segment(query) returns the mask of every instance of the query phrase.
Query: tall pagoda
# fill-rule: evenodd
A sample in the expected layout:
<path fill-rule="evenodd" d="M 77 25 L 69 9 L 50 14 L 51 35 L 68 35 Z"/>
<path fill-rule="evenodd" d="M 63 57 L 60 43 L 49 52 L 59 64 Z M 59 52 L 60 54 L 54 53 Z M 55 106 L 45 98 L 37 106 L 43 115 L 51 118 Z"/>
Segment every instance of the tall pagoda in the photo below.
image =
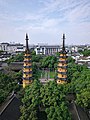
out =
<path fill-rule="evenodd" d="M 28 39 L 29 41 L 28 36 L 26 33 L 26 40 L 25 38 L 26 42 L 26 47 L 24 56 L 24 60 L 23 71 L 23 88 L 24 88 L 31 83 L 32 83 L 32 67 L 31 58 L 30 51 L 28 45 Z"/>
<path fill-rule="evenodd" d="M 65 49 L 65 34 L 63 34 L 63 41 L 62 52 L 61 50 L 58 63 L 57 72 L 57 84 L 62 84 L 67 83 L 67 54 L 66 56 L 67 53 Z"/>

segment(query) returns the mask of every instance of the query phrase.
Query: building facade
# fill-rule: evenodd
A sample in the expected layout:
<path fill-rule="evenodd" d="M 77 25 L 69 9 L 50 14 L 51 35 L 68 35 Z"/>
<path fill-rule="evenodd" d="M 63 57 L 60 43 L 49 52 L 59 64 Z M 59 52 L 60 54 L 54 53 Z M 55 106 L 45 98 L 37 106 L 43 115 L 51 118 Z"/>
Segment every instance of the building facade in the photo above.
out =
<path fill-rule="evenodd" d="M 24 51 L 24 45 L 23 44 L 15 43 L 10 44 L 12 43 L 0 43 L 0 50 L 5 51 L 7 51 L 9 53 L 15 53 Z"/>
<path fill-rule="evenodd" d="M 38 44 L 37 46 L 36 44 L 34 51 L 35 49 L 36 54 L 40 54 L 49 55 L 53 55 L 58 52 L 60 52 L 61 48 L 59 45 L 46 45 Z"/>

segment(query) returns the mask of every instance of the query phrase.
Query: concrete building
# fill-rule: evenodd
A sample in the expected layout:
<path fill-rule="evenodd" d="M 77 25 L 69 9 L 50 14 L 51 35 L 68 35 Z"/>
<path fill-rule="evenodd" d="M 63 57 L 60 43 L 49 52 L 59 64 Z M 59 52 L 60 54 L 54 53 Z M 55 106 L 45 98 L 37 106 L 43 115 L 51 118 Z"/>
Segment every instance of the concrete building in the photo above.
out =
<path fill-rule="evenodd" d="M 55 54 L 55 53 L 60 51 L 60 49 L 61 49 L 59 45 L 51 45 L 43 44 L 39 44 L 37 45 L 29 45 L 29 49 L 34 50 L 35 50 L 36 54 L 42 54 L 47 55 L 51 55 Z M 5 51 L 7 51 L 9 53 L 16 53 L 25 51 L 25 46 L 22 44 L 12 43 L 14 44 L 8 43 L 1 43 L 0 46 L 0 50 Z"/>
<path fill-rule="evenodd" d="M 37 55 L 38 54 L 51 55 L 55 54 L 56 52 L 60 52 L 61 48 L 59 45 L 45 45 L 40 44 L 36 45 L 34 49 Z"/>
<path fill-rule="evenodd" d="M 32 44 L 34 45 L 29 45 L 29 49 L 31 50 L 35 50 L 36 54 L 52 55 L 53 55 L 57 52 L 60 52 L 62 49 L 62 45 L 55 45 L 41 44 L 39 43 L 36 45 Z M 24 44 L 16 43 L 0 43 L 0 50 L 7 51 L 9 53 L 14 54 L 25 51 L 26 46 L 22 45 Z M 78 53 L 79 49 L 80 50 L 84 51 L 82 50 L 87 49 L 89 50 L 90 49 L 90 45 L 68 45 L 70 46 L 66 46 L 66 48 L 65 48 L 68 53 L 68 54 L 70 57 L 72 53 Z"/>
<path fill-rule="evenodd" d="M 86 65 L 89 69 L 90 67 L 90 56 L 86 57 L 81 56 L 77 59 L 76 59 L 75 63 L 79 64 L 80 65 Z"/>
<path fill-rule="evenodd" d="M 15 53 L 24 51 L 24 45 L 19 43 L 12 43 L 14 44 L 8 43 L 1 43 L 0 46 L 0 50 L 5 51 L 7 51 L 9 53 Z"/>

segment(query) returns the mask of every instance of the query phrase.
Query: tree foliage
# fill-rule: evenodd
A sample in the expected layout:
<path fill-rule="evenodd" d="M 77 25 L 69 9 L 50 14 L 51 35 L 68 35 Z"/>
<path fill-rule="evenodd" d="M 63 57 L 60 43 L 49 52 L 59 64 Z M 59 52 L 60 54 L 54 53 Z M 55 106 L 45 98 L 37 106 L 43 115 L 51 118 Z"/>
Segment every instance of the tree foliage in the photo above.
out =
<path fill-rule="evenodd" d="M 24 57 L 24 53 L 23 52 L 18 54 L 14 56 L 13 56 L 8 60 L 7 61 L 8 64 L 12 62 L 23 62 Z"/>
<path fill-rule="evenodd" d="M 31 85 L 30 85 L 25 88 L 25 92 L 24 97 L 22 100 L 23 104 L 23 106 L 21 106 L 21 110 L 22 116 L 21 115 L 20 120 L 37 120 L 38 119 L 37 116 L 38 108 L 40 104 L 40 89 L 41 85 L 39 81 L 35 80 L 34 81 Z"/>
<path fill-rule="evenodd" d="M 71 120 L 68 110 L 66 102 L 64 93 L 62 92 L 63 90 L 63 85 L 59 86 L 54 82 L 50 82 L 45 85 L 46 86 L 41 85 L 41 83 L 39 81 L 35 80 L 34 82 L 25 89 L 25 94 L 23 100 L 22 98 L 23 106 L 21 107 L 21 111 L 22 115 L 20 119 L 21 120 L 31 120 L 36 119 L 34 120 L 39 120 L 38 115 L 40 112 L 44 110 L 47 117 L 47 120 Z"/>
<path fill-rule="evenodd" d="M 90 50 L 85 49 L 84 51 L 80 50 L 79 52 L 85 56 L 90 56 Z"/>
<path fill-rule="evenodd" d="M 90 88 L 90 69 L 89 69 L 85 66 L 78 65 L 74 63 L 72 64 L 73 63 L 69 63 L 68 66 L 68 78 L 71 82 L 67 84 L 67 88 L 66 90 L 67 94 L 69 92 L 76 93 L 76 101 L 78 105 L 79 103 L 79 105 L 84 107 L 85 108 L 89 108 L 90 106 L 89 107 L 90 101 L 90 94 L 89 96 L 90 91 L 89 86 Z"/>
<path fill-rule="evenodd" d="M 41 93 L 42 103 L 45 108 L 45 111 L 47 115 L 47 119 L 50 120 L 69 120 L 71 119 L 69 114 L 67 106 L 64 91 L 63 93 L 64 87 L 61 85 L 56 85 L 58 84 L 54 81 L 53 83 L 52 81 L 46 84 L 46 85 L 41 88 Z"/>
<path fill-rule="evenodd" d="M 77 100 L 76 100 L 78 104 L 85 108 L 88 108 L 89 110 L 90 106 L 90 85 L 89 88 L 85 88 L 80 90 L 80 91 L 77 95 Z"/>
<path fill-rule="evenodd" d="M 15 76 L 17 75 L 13 73 L 13 75 L 9 74 L 5 74 L 1 72 L 0 73 L 0 103 L 2 103 L 6 98 L 9 94 L 11 92 L 13 91 L 11 90 L 16 90 L 16 92 L 19 88 L 18 83 L 17 85 L 17 80 L 18 80 Z"/>
<path fill-rule="evenodd" d="M 57 62 L 57 57 L 55 56 L 47 56 L 45 57 L 44 57 L 41 63 L 41 66 L 44 68 L 48 68 L 52 69 L 56 67 L 56 65 L 55 65 Z"/>

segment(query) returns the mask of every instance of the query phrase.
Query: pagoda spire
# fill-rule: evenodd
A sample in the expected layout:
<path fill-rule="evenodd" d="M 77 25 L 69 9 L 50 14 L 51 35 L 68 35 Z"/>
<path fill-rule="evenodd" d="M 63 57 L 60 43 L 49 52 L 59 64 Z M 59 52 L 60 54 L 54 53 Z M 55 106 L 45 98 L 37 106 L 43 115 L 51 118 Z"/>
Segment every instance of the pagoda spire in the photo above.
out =
<path fill-rule="evenodd" d="M 26 40 L 25 38 L 26 42 L 26 50 L 29 50 L 28 43 L 29 38 L 28 40 L 28 34 L 26 32 Z"/>
<path fill-rule="evenodd" d="M 64 53 L 65 49 L 65 41 L 66 37 L 65 39 L 65 34 L 63 34 L 63 39 L 62 37 L 63 41 L 63 45 L 62 50 Z"/>
<path fill-rule="evenodd" d="M 29 38 L 28 40 L 28 34 L 26 32 L 26 40 L 25 38 L 26 42 L 26 50 L 29 50 L 28 43 Z"/>

